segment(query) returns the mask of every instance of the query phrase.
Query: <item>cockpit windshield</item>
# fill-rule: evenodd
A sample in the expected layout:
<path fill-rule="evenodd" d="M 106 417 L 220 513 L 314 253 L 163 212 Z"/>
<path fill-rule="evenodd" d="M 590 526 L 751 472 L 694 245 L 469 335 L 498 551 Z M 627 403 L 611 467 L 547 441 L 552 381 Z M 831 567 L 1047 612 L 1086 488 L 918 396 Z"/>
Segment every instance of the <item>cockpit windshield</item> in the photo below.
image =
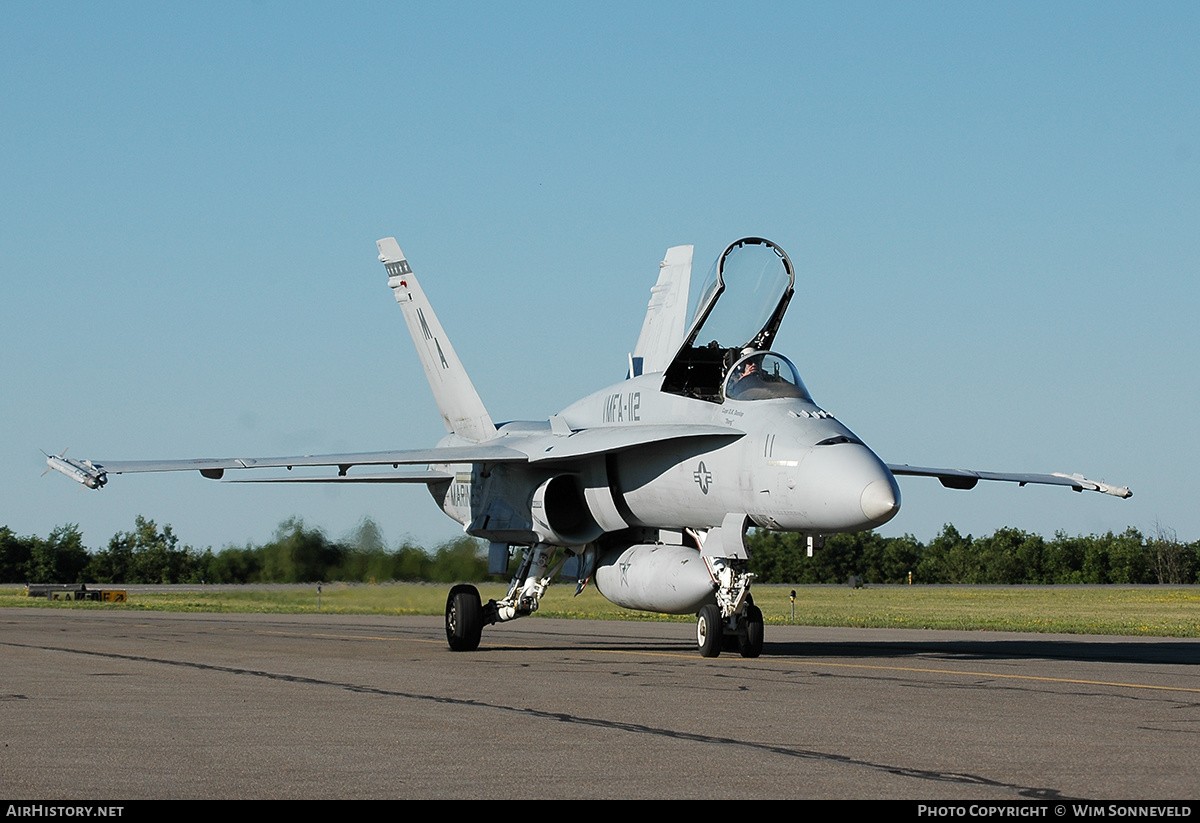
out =
<path fill-rule="evenodd" d="M 744 238 L 727 247 L 710 270 L 693 312 L 688 331 L 664 375 L 663 391 L 718 403 L 725 395 L 725 382 L 732 366 L 751 350 L 769 350 L 794 291 L 794 269 L 789 258 L 778 246 L 763 238 Z M 793 385 L 804 386 L 786 359 L 780 358 L 786 368 L 781 366 L 780 373 L 794 375 Z"/>
<path fill-rule="evenodd" d="M 795 367 L 787 358 L 771 352 L 763 353 L 756 352 L 735 363 L 729 370 L 724 389 L 725 397 L 730 400 L 747 401 L 782 398 L 797 398 L 813 402 Z"/>

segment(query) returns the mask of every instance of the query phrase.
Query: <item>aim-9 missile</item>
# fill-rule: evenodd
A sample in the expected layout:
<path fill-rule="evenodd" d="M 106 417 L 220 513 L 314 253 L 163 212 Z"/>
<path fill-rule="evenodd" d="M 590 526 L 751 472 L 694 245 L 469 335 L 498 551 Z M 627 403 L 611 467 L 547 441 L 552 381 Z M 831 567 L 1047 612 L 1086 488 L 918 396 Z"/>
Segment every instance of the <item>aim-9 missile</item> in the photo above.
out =
<path fill-rule="evenodd" d="M 103 470 L 94 466 L 89 460 L 77 460 L 65 457 L 66 449 L 58 456 L 46 454 L 47 469 L 43 476 L 52 469 L 61 473 L 92 489 L 99 489 L 107 483 L 107 473 Z"/>

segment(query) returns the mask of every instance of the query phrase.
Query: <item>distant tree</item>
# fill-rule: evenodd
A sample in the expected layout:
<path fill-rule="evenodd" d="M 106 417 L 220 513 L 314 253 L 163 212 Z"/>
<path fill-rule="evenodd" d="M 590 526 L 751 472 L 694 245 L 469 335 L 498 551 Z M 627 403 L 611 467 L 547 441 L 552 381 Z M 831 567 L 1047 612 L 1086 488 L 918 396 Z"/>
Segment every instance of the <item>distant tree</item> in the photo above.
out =
<path fill-rule="evenodd" d="M 307 528 L 300 517 L 292 517 L 282 523 L 276 532 L 274 540 L 262 547 L 263 562 L 262 575 L 264 580 L 289 583 L 310 582 L 334 579 L 345 555 L 344 547 L 329 540 L 323 530 L 316 528 Z"/>
<path fill-rule="evenodd" d="M 387 552 L 387 546 L 382 530 L 375 520 L 369 517 L 364 517 L 352 533 L 347 543 L 352 550 L 368 553 Z"/>
<path fill-rule="evenodd" d="M 34 539 L 29 562 L 29 578 L 31 582 L 58 583 L 75 583 L 83 581 L 83 573 L 90 560 L 88 553 L 82 542 L 82 536 L 76 524 L 56 527 L 45 540 Z"/>
<path fill-rule="evenodd" d="M 1084 559 L 1087 552 L 1087 538 L 1080 536 L 1072 537 L 1059 530 L 1052 541 L 1047 547 L 1044 563 L 1050 582 L 1061 584 L 1072 584 L 1083 583 L 1083 571 Z"/>
<path fill-rule="evenodd" d="M 199 553 L 189 546 L 179 547 L 178 540 L 169 524 L 160 531 L 155 522 L 138 515 L 135 521 L 135 529 L 131 532 L 121 532 L 114 535 L 106 549 L 93 555 L 85 573 L 89 580 L 104 583 L 170 583 L 198 582 L 203 574 Z"/>
<path fill-rule="evenodd" d="M 901 537 L 889 538 L 878 537 L 865 543 L 862 567 L 861 571 L 866 582 L 896 584 L 908 582 L 909 573 L 914 572 L 920 561 L 924 546 L 912 535 L 907 534 Z"/>
<path fill-rule="evenodd" d="M 430 569 L 432 565 L 432 557 L 420 546 L 406 542 L 398 548 L 391 558 L 391 570 L 390 579 L 412 581 L 430 579 Z"/>
<path fill-rule="evenodd" d="M 1197 559 L 1196 544 L 1189 546 L 1178 541 L 1175 531 L 1156 524 L 1154 537 L 1149 542 L 1146 553 L 1148 564 L 1159 584 L 1179 584 L 1192 582 L 1196 579 Z"/>
<path fill-rule="evenodd" d="M 481 542 L 474 538 L 464 536 L 440 545 L 434 554 L 429 571 L 429 580 L 446 583 L 483 580 L 487 578 L 487 560 L 483 553 Z"/>
<path fill-rule="evenodd" d="M 1109 532 L 1102 538 L 1106 544 L 1108 559 L 1108 578 L 1106 582 L 1118 584 L 1138 584 L 1155 582 L 1151 569 L 1150 559 L 1146 539 L 1139 530 L 1129 527 L 1120 536 Z"/>
<path fill-rule="evenodd" d="M 969 535 L 964 538 L 952 524 L 945 524 L 941 533 L 924 548 L 915 575 L 915 582 L 924 583 L 964 583 L 972 574 L 974 565 L 971 556 L 972 539 Z"/>
<path fill-rule="evenodd" d="M 1042 582 L 1044 542 L 1040 536 L 1009 528 L 1001 528 L 991 535 L 974 541 L 967 553 L 972 557 L 963 564 L 968 570 L 962 582 L 982 584 L 1016 584 L 1030 582 Z"/>
<path fill-rule="evenodd" d="M 29 582 L 29 564 L 32 557 L 32 549 L 35 538 L 25 538 L 19 537 L 6 526 L 0 528 L 0 583 L 22 583 Z"/>
<path fill-rule="evenodd" d="M 357 527 L 343 542 L 344 553 L 337 579 L 350 581 L 389 580 L 393 579 L 393 557 L 388 551 L 382 530 L 372 518 L 367 517 L 362 519 Z"/>
<path fill-rule="evenodd" d="M 882 557 L 882 538 L 874 532 L 861 532 L 850 534 L 837 534 L 826 537 L 824 548 L 814 552 L 813 563 L 815 575 L 820 583 L 846 583 L 852 576 L 866 582 L 877 582 L 868 578 L 868 569 L 876 565 L 870 559 Z M 884 572 L 876 567 L 874 570 L 879 582 L 883 582 Z"/>
<path fill-rule="evenodd" d="M 134 580 L 133 559 L 132 555 L 134 540 L 128 533 L 119 533 L 110 540 L 108 547 L 94 553 L 86 571 L 87 580 L 102 583 L 131 583 L 140 581 Z"/>
<path fill-rule="evenodd" d="M 803 583 L 818 582 L 812 576 L 812 564 L 808 562 L 806 546 L 800 535 L 782 532 L 759 529 L 750 532 L 746 538 L 750 556 L 750 569 L 764 583 Z"/>
<path fill-rule="evenodd" d="M 1012 579 L 1016 582 L 1035 584 L 1048 584 L 1053 582 L 1048 560 L 1048 545 L 1043 536 L 1013 529 L 1005 529 L 1012 534 L 1009 538 L 1013 556 Z"/>
<path fill-rule="evenodd" d="M 203 561 L 203 579 L 209 583 L 239 584 L 263 582 L 262 573 L 263 561 L 262 550 L 249 544 L 243 548 L 228 546 L 215 554 L 210 550 L 206 551 Z"/>

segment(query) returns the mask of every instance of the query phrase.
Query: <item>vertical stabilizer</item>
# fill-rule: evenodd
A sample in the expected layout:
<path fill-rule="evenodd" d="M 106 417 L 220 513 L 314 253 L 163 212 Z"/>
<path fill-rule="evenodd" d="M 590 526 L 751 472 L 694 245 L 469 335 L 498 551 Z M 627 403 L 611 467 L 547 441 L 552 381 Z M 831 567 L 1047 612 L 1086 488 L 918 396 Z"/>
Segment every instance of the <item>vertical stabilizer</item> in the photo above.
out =
<path fill-rule="evenodd" d="M 493 438 L 496 428 L 394 237 L 378 240 L 379 260 L 384 264 L 389 278 L 388 282 L 402 311 L 447 430 L 469 440 L 477 442 Z"/>
<path fill-rule="evenodd" d="M 690 245 L 670 247 L 660 265 L 660 274 L 655 286 L 651 290 L 651 296 L 641 332 L 631 357 L 631 376 L 666 371 L 684 336 L 694 247 Z"/>

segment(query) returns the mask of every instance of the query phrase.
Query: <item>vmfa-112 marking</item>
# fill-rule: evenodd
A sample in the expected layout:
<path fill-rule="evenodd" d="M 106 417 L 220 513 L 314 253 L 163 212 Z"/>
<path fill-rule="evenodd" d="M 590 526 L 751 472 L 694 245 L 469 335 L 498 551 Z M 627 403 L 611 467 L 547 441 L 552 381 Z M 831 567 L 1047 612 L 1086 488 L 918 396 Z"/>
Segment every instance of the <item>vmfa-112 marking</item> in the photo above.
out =
<path fill-rule="evenodd" d="M 828 534 L 871 530 L 889 521 L 901 507 L 896 476 L 934 476 L 949 488 L 972 488 L 980 479 L 1063 486 L 1129 498 L 1129 489 L 1065 474 L 1007 474 L 886 464 L 842 423 L 815 403 L 790 360 L 770 349 L 794 291 L 794 267 L 781 248 L 762 238 L 744 238 L 726 248 L 714 264 L 688 317 L 692 246 L 668 249 L 623 381 L 602 389 L 542 421 L 494 424 L 394 237 L 376 245 L 449 434 L 433 449 L 313 456 L 150 461 L 78 461 L 48 456 L 49 467 L 97 489 L 113 474 L 194 469 L 216 480 L 228 469 L 337 467 L 336 475 L 266 477 L 249 482 L 356 482 L 425 484 L 442 509 L 472 535 L 488 541 L 490 571 L 506 575 L 513 557 L 520 557 L 507 595 L 484 605 L 474 586 L 454 586 L 446 602 L 446 635 L 452 650 L 476 649 L 484 626 L 530 615 L 568 559 L 577 562 L 580 590 L 591 580 L 606 598 L 623 607 L 673 614 L 697 614 L 697 645 L 706 657 L 732 647 L 752 658 L 763 648 L 763 616 L 753 601 L 745 535 L 749 527 L 804 533 L 811 551 Z"/>

